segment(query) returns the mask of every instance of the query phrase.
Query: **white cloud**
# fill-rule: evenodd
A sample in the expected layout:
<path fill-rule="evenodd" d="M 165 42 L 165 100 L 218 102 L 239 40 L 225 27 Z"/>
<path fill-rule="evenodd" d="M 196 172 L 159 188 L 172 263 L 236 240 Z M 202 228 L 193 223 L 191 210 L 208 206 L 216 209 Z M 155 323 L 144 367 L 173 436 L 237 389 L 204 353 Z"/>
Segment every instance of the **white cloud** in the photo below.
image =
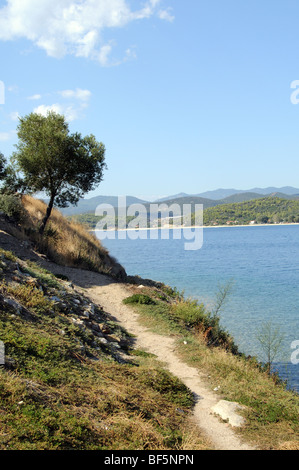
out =
<path fill-rule="evenodd" d="M 78 88 L 75 90 L 64 90 L 59 92 L 59 93 L 63 98 L 70 99 L 76 99 L 80 101 L 87 101 L 89 100 L 91 96 L 91 92 L 89 90 L 85 90 Z"/>
<path fill-rule="evenodd" d="M 43 97 L 39 94 L 34 94 L 36 95 L 33 95 L 29 97 L 28 96 L 28 100 L 39 100 Z"/>
<path fill-rule="evenodd" d="M 59 104 L 54 104 L 52 105 L 41 105 L 37 107 L 32 111 L 35 113 L 40 114 L 44 116 L 46 116 L 48 112 L 54 112 L 58 114 L 60 114 L 62 111 L 62 106 Z"/>
<path fill-rule="evenodd" d="M 7 0 L 5 5 L 0 10 L 0 40 L 12 40 L 20 38 L 25 38 L 46 51 L 49 56 L 60 58 L 68 54 L 97 60 L 103 65 L 108 66 L 112 48 L 112 43 L 103 44 L 101 33 L 105 28 L 120 28 L 134 21 L 149 18 L 155 15 L 162 20 L 172 21 L 173 17 L 169 10 L 163 10 L 159 8 L 161 0 L 139 0 L 140 8 L 134 11 L 130 8 L 128 0 Z"/>
<path fill-rule="evenodd" d="M 172 13 L 172 9 L 169 8 L 165 10 L 160 10 L 158 13 L 159 18 L 163 20 L 165 20 L 169 22 L 173 22 L 175 18 L 173 14 Z"/>
<path fill-rule="evenodd" d="M 79 110 L 74 107 L 73 105 L 67 106 L 57 103 L 56 104 L 50 105 L 41 105 L 34 109 L 33 112 L 45 116 L 50 112 L 54 112 L 58 114 L 64 115 L 67 121 L 71 122 L 79 118 Z"/>
<path fill-rule="evenodd" d="M 70 89 L 59 91 L 53 95 L 58 95 L 65 101 L 61 103 L 56 103 L 49 105 L 42 104 L 34 109 L 33 112 L 46 116 L 48 112 L 53 112 L 64 115 L 67 121 L 71 122 L 78 119 L 82 117 L 83 110 L 87 108 L 89 100 L 92 94 L 89 90 L 85 89 L 78 88 L 74 90 Z"/>
<path fill-rule="evenodd" d="M 112 43 L 102 46 L 98 55 L 98 60 L 102 66 L 108 66 L 109 62 L 109 57 L 111 53 L 112 49 Z"/>

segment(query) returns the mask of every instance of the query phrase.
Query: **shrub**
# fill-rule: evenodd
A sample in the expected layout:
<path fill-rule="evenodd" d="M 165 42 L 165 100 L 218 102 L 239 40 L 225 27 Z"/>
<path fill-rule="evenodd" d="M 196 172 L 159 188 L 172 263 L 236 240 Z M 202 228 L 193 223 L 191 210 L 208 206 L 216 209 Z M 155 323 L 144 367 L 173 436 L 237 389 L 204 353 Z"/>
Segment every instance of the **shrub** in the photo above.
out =
<path fill-rule="evenodd" d="M 134 294 L 134 295 L 128 298 L 123 301 L 126 304 L 135 304 L 133 303 L 148 305 L 156 305 L 156 302 L 150 297 L 144 294 Z"/>
<path fill-rule="evenodd" d="M 9 217 L 10 217 L 18 221 L 22 218 L 23 212 L 23 207 L 19 198 L 13 195 L 9 194 L 0 194 L 0 211 L 2 212 Z"/>
<path fill-rule="evenodd" d="M 177 321 L 182 323 L 186 326 L 193 328 L 203 323 L 207 315 L 205 308 L 203 304 L 198 304 L 197 301 L 189 300 L 185 300 L 177 303 L 172 306 L 171 310 L 171 314 Z"/>

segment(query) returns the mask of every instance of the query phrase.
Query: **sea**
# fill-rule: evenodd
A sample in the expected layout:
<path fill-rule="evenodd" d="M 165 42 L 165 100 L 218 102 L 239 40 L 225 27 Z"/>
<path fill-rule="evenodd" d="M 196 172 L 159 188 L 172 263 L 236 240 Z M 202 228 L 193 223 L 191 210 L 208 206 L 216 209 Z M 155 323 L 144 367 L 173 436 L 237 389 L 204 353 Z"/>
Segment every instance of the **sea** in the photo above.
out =
<path fill-rule="evenodd" d="M 230 290 L 219 313 L 222 327 L 231 334 L 241 353 L 257 357 L 263 363 L 266 359 L 258 338 L 267 323 L 271 325 L 272 330 L 277 332 L 276 337 L 283 339 L 272 367 L 287 384 L 287 387 L 299 393 L 299 225 L 263 225 L 265 226 L 215 227 L 203 228 L 203 243 L 201 249 L 187 251 L 183 228 L 180 237 L 170 230 L 165 237 L 164 229 L 157 230 L 156 240 L 148 230 L 140 236 L 140 232 L 134 232 L 134 237 L 129 233 L 115 232 L 115 239 L 102 239 L 102 243 L 109 251 L 124 267 L 128 275 L 137 275 L 143 278 L 156 280 L 176 288 L 186 296 L 204 303 L 210 310 L 214 309 L 221 290 L 229 285 Z"/>

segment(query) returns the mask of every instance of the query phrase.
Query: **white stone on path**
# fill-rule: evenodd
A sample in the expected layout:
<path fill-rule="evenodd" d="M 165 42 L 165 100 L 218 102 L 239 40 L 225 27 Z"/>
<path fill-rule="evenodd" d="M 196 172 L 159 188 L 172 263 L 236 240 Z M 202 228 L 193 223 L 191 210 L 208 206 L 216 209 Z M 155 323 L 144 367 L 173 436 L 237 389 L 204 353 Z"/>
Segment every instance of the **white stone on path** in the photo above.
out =
<path fill-rule="evenodd" d="M 245 408 L 245 407 L 238 404 L 238 403 L 221 400 L 213 407 L 212 406 L 212 411 L 216 414 L 220 416 L 223 420 L 228 421 L 231 426 L 236 427 L 242 427 L 245 423 L 245 419 L 239 415 L 237 414 L 237 410 L 241 410 Z"/>

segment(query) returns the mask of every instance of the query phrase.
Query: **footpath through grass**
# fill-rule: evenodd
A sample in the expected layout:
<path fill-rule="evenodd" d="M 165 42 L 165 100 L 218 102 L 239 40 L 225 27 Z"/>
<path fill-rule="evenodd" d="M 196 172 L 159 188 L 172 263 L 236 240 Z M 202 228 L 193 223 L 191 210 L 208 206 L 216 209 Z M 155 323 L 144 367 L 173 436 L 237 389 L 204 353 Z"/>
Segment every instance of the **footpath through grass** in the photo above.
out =
<path fill-rule="evenodd" d="M 228 333 L 221 328 L 219 316 L 214 315 L 207 311 L 204 305 L 192 300 L 185 299 L 175 291 L 165 287 L 164 292 L 152 287 L 145 287 L 141 289 L 132 289 L 134 295 L 123 302 L 133 304 L 140 314 L 141 322 L 153 332 L 163 335 L 171 335 L 176 338 L 177 354 L 188 364 L 196 368 L 205 375 L 207 382 L 213 390 L 216 389 L 220 399 L 224 399 L 237 402 L 246 407 L 244 414 L 247 425 L 239 431 L 244 439 L 254 444 L 261 449 L 299 449 L 299 396 L 294 392 L 286 390 L 286 386 L 274 376 L 270 377 L 259 362 L 254 358 L 247 358 L 239 352 L 233 340 Z"/>
<path fill-rule="evenodd" d="M 107 314 L 73 289 L 68 281 L 59 279 L 34 263 L 22 261 L 11 253 L 0 249 L 0 339 L 5 345 L 5 365 L 0 366 L 0 450 L 173 450 L 208 449 L 209 445 L 190 418 L 193 402 L 193 396 L 187 387 L 175 377 L 165 371 L 154 357 L 141 351 L 131 349 L 130 335 L 113 322 Z"/>

